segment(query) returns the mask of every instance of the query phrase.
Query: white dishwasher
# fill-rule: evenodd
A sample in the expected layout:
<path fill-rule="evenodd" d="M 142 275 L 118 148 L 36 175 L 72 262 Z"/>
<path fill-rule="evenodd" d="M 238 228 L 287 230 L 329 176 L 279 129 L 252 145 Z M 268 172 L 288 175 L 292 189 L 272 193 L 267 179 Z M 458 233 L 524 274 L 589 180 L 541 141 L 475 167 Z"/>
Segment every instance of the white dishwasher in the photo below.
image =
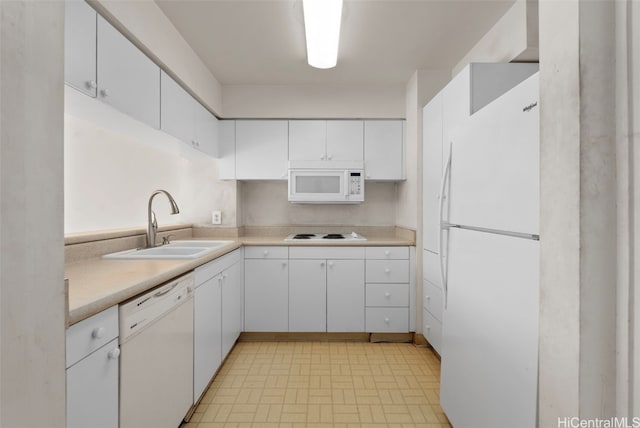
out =
<path fill-rule="evenodd" d="M 121 355 L 120 360 L 120 428 L 177 428 L 193 403 L 193 303 L 194 277 L 191 272 L 119 306 Z"/>

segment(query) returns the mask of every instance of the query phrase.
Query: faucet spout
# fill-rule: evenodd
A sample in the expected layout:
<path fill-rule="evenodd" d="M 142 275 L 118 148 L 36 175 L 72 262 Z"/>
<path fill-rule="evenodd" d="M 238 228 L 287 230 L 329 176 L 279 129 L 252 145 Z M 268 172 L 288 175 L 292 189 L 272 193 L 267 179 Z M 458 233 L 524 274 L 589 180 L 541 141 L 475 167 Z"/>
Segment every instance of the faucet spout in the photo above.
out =
<path fill-rule="evenodd" d="M 171 215 L 179 214 L 179 209 L 175 200 L 170 193 L 165 190 L 160 189 L 153 192 L 149 199 L 148 204 L 148 213 L 147 236 L 147 248 L 151 248 L 156 246 L 156 239 L 157 223 L 155 214 L 152 209 L 152 203 L 155 196 L 162 193 L 166 196 L 169 201 L 171 208 Z"/>

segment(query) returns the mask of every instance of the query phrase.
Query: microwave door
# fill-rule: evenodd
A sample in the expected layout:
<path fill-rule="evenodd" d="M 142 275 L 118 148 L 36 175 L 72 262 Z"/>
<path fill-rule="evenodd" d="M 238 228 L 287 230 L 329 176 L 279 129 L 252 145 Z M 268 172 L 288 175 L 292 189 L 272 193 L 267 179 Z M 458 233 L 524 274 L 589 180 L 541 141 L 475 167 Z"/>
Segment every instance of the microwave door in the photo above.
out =
<path fill-rule="evenodd" d="M 347 199 L 348 193 L 348 187 L 345 182 L 345 177 L 343 172 L 329 171 L 291 171 L 289 183 L 289 200 L 299 202 L 343 201 Z"/>

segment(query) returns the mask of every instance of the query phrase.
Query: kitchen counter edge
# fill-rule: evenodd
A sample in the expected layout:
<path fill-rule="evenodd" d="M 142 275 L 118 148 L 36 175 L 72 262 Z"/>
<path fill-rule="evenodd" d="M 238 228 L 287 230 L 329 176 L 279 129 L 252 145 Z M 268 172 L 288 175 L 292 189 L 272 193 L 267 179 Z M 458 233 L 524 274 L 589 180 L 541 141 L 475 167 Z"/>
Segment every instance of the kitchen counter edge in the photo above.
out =
<path fill-rule="evenodd" d="M 365 241 L 331 242 L 300 242 L 284 241 L 284 237 L 257 237 L 250 236 L 239 238 L 215 251 L 197 259 L 183 260 L 174 259 L 170 260 L 119 260 L 96 258 L 65 264 L 65 276 L 69 281 L 69 303 L 68 326 L 75 324 L 110 307 L 121 303 L 179 276 L 187 273 L 198 267 L 244 246 L 415 246 L 414 241 L 395 237 L 376 237 Z"/>

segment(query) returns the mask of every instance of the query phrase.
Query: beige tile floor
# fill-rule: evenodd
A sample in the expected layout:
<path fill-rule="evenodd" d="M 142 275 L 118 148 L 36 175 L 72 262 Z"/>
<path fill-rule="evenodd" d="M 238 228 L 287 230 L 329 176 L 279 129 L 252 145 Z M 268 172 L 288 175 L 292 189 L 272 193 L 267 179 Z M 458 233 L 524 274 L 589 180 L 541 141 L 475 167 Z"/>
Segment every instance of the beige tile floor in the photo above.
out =
<path fill-rule="evenodd" d="M 235 347 L 197 408 L 190 422 L 183 424 L 182 428 L 251 427 L 412 427 L 451 428 L 439 405 L 439 382 L 440 362 L 429 349 L 408 344 L 387 343 L 309 342 L 240 342 Z"/>

